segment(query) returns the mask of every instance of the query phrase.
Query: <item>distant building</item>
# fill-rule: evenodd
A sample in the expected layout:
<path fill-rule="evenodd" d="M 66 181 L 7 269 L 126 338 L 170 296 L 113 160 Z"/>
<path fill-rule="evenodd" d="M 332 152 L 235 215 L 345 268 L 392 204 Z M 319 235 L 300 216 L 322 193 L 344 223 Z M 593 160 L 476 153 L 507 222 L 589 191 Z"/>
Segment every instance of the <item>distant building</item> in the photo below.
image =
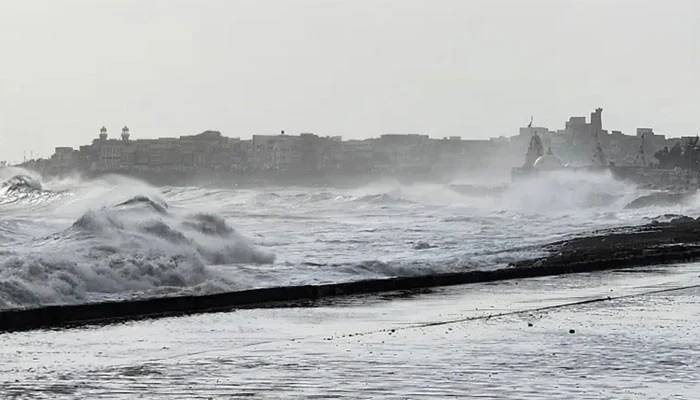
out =
<path fill-rule="evenodd" d="M 59 174 L 64 174 L 76 169 L 78 165 L 78 154 L 73 148 L 69 147 L 56 147 L 55 151 L 50 160 Z"/>
<path fill-rule="evenodd" d="M 383 134 L 374 143 L 374 157 L 377 162 L 375 166 L 383 172 L 388 174 L 399 173 L 425 173 L 430 170 L 432 164 L 435 160 L 430 147 L 431 142 L 428 135 L 418 134 Z"/>
<path fill-rule="evenodd" d="M 590 122 L 584 117 L 571 117 L 564 123 L 564 129 L 554 130 L 533 125 L 532 121 L 511 137 L 502 136 L 483 140 L 466 140 L 456 135 L 434 140 L 426 134 L 388 133 L 375 138 L 343 141 L 341 137 L 322 136 L 312 133 L 288 134 L 282 131 L 278 134 L 254 134 L 250 140 L 227 137 L 215 130 L 207 130 L 198 134 L 152 139 L 134 139 L 129 128 L 124 125 L 119 138 L 110 138 L 106 127 L 102 127 L 90 144 L 80 146 L 77 150 L 70 147 L 57 147 L 49 160 L 33 160 L 25 165 L 50 174 L 65 174 L 75 171 L 89 174 L 120 173 L 140 175 L 163 174 L 172 176 L 247 175 L 314 177 L 328 174 L 444 177 L 484 169 L 500 168 L 506 170 L 523 165 L 523 156 L 535 137 L 539 144 L 538 157 L 529 157 L 526 164 L 534 166 L 536 159 L 551 152 L 563 164 L 574 166 L 608 165 L 629 166 L 649 165 L 656 162 L 653 156 L 657 150 L 679 143 L 681 139 L 671 140 L 649 128 L 638 128 L 635 137 L 615 130 L 608 133 L 602 126 L 602 108 L 596 108 L 590 115 Z M 554 165 L 552 156 L 546 165 Z"/>
<path fill-rule="evenodd" d="M 590 122 L 586 122 L 586 117 L 572 117 L 565 123 L 565 134 L 570 136 L 572 145 L 581 149 L 594 148 L 603 133 L 602 126 L 602 108 L 598 108 L 590 114 Z"/>

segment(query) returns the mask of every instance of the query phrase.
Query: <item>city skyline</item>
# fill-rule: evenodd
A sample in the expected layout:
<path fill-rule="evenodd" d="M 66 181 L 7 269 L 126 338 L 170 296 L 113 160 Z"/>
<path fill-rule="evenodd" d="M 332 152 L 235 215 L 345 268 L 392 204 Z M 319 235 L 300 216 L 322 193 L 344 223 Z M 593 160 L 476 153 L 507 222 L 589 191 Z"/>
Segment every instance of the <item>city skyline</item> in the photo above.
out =
<path fill-rule="evenodd" d="M 78 173 L 92 175 L 115 173 L 140 176 L 155 182 L 192 180 L 203 174 L 224 181 L 234 178 L 318 178 L 384 176 L 446 179 L 461 173 L 488 170 L 497 174 L 510 170 L 517 175 L 527 174 L 546 165 L 561 168 L 611 168 L 619 172 L 630 169 L 644 171 L 653 166 L 661 166 L 660 174 L 678 175 L 673 166 L 686 165 L 679 157 L 679 153 L 691 151 L 688 145 L 696 138 L 684 137 L 668 137 L 650 127 L 638 127 L 632 136 L 619 131 L 603 129 L 603 108 L 597 107 L 587 116 L 570 116 L 562 129 L 534 126 L 532 119 L 527 127 L 520 127 L 517 135 L 487 139 L 464 139 L 457 136 L 434 138 L 424 134 L 391 133 L 361 140 L 354 139 L 344 140 L 339 136 L 320 136 L 313 133 L 290 134 L 284 131 L 269 135 L 253 135 L 251 139 L 225 136 L 219 131 L 208 130 L 197 134 L 176 137 L 140 138 L 133 136 L 126 125 L 118 136 L 110 136 L 106 127 L 100 128 L 98 135 L 77 148 L 70 146 L 58 146 L 51 158 L 26 161 L 21 166 L 52 176 Z M 547 163 L 538 162 L 540 158 L 550 159 Z"/>
<path fill-rule="evenodd" d="M 274 136 L 286 134 L 290 136 L 312 134 L 322 138 L 335 138 L 345 140 L 373 140 L 388 135 L 414 135 L 425 136 L 435 140 L 459 138 L 466 141 L 494 140 L 503 139 L 514 139 L 523 133 L 524 128 L 534 127 L 533 133 L 544 127 L 546 132 L 563 134 L 567 124 L 564 118 L 555 126 L 547 126 L 537 123 L 532 115 L 529 122 L 513 128 L 513 132 L 503 135 L 484 137 L 468 137 L 461 135 L 438 136 L 428 132 L 383 132 L 359 136 L 355 135 L 348 136 L 327 134 L 321 132 L 301 131 L 292 131 L 281 129 L 275 132 L 258 132 L 240 135 L 232 134 L 216 129 L 203 129 L 193 132 L 174 133 L 164 136 L 154 136 L 147 133 L 141 135 L 131 136 L 132 140 L 176 139 L 208 132 L 217 132 L 228 138 L 249 141 L 253 140 L 254 136 Z M 95 129 L 86 135 L 81 143 L 56 143 L 49 154 L 42 155 L 32 152 L 32 158 L 25 149 L 24 154 L 24 161 L 34 158 L 48 158 L 55 149 L 61 147 L 77 148 L 90 142 L 103 134 L 107 135 L 105 138 L 121 140 L 124 129 L 133 132 L 127 125 L 111 129 L 103 124 L 100 129 Z M 652 125 L 634 127 L 632 131 L 623 131 L 616 129 L 603 129 L 608 133 L 618 132 L 630 137 L 639 136 L 639 132 L 648 130 L 653 134 L 658 134 L 677 139 L 686 136 L 697 136 L 698 132 L 687 135 L 659 131 Z M 581 113 L 566 116 L 572 119 L 583 119 L 591 123 L 592 116 Z"/>
<path fill-rule="evenodd" d="M 646 125 L 673 136 L 696 135 L 698 128 L 699 47 L 700 27 L 698 5 L 693 1 L 655 2 L 552 1 L 444 2 L 436 4 L 423 1 L 383 2 L 284 2 L 262 5 L 246 1 L 209 3 L 197 8 L 192 1 L 164 2 L 106 1 L 99 4 L 76 0 L 57 3 L 43 1 L 3 3 L 0 7 L 0 40 L 6 52 L 0 74 L 0 159 L 19 160 L 24 152 L 47 157 L 56 145 L 82 143 L 102 124 L 114 132 L 126 124 L 142 139 L 196 133 L 210 128 L 245 139 L 255 133 L 310 132 L 347 138 L 366 138 L 389 132 L 426 133 L 434 137 L 459 136 L 473 140 L 514 134 L 534 115 L 536 126 L 554 127 L 573 110 L 587 110 L 599 104 L 606 107 L 607 128 L 629 132 Z"/>

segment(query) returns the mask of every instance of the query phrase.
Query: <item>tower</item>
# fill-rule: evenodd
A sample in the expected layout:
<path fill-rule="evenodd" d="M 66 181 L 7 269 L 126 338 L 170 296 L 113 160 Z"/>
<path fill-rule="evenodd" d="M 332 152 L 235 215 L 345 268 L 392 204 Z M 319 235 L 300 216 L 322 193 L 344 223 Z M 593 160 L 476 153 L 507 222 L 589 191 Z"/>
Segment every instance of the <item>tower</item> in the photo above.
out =
<path fill-rule="evenodd" d="M 108 136 L 106 127 L 104 126 L 100 129 L 99 138 L 102 142 L 103 141 L 107 140 Z"/>
<path fill-rule="evenodd" d="M 602 133 L 602 113 L 603 109 L 598 106 L 595 111 L 590 114 L 590 118 L 591 132 L 594 137 L 596 137 Z"/>
<path fill-rule="evenodd" d="M 130 133 L 129 132 L 129 128 L 126 126 L 125 125 L 122 129 L 121 137 L 124 142 L 128 142 L 129 140 Z"/>

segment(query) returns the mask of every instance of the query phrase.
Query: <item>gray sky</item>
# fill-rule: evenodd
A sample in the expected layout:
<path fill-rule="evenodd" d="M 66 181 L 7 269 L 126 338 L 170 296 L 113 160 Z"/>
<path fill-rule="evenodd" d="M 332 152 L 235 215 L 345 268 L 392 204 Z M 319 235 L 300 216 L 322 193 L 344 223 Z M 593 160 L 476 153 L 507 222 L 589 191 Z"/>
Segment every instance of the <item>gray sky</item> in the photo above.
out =
<path fill-rule="evenodd" d="M 515 134 L 534 114 L 535 124 L 558 129 L 570 114 L 586 115 L 597 106 L 603 106 L 604 127 L 632 133 L 637 126 L 649 126 L 673 136 L 694 134 L 700 126 L 700 7 L 696 1 L 440 0 L 353 1 L 287 0 L 214 1 L 82 0 L 1 0 L 0 9 L 0 159 L 20 160 L 24 150 L 47 156 L 58 146 L 89 143 L 104 123 L 114 136 L 127 123 L 134 138 L 173 136 L 215 129 L 229 136 L 249 137 L 252 133 L 307 132 L 360 138 L 389 132 L 428 133 L 435 137 L 454 135 L 476 138 Z"/>

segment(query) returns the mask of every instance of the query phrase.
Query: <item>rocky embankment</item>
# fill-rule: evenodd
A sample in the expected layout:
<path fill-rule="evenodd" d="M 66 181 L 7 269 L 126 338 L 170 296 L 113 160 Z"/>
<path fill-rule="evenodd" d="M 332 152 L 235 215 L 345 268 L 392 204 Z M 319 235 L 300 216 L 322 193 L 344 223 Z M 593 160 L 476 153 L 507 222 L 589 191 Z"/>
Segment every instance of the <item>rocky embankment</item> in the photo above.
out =
<path fill-rule="evenodd" d="M 544 247 L 550 253 L 545 257 L 517 262 L 511 266 L 518 268 L 546 268 L 558 266 L 565 266 L 572 272 L 674 263 L 696 260 L 700 259 L 700 219 L 677 215 L 667 215 L 658 217 L 645 225 L 610 229 L 594 232 L 590 235 L 550 244 Z"/>
<path fill-rule="evenodd" d="M 700 260 L 700 221 L 689 217 L 668 215 L 657 218 L 645 225 L 619 228 L 594 232 L 588 236 L 552 243 L 545 246 L 548 255 L 540 258 L 520 261 L 504 268 L 493 270 L 469 270 L 460 272 L 406 277 L 398 277 L 316 285 L 287 286 L 196 296 L 186 296 L 105 302 L 73 305 L 53 305 L 37 308 L 0 311 L 0 332 L 32 329 L 99 322 L 104 323 L 127 320 L 232 310 L 239 308 L 304 306 L 313 305 L 317 300 L 341 296 L 422 289 L 433 287 L 597 271 Z"/>

